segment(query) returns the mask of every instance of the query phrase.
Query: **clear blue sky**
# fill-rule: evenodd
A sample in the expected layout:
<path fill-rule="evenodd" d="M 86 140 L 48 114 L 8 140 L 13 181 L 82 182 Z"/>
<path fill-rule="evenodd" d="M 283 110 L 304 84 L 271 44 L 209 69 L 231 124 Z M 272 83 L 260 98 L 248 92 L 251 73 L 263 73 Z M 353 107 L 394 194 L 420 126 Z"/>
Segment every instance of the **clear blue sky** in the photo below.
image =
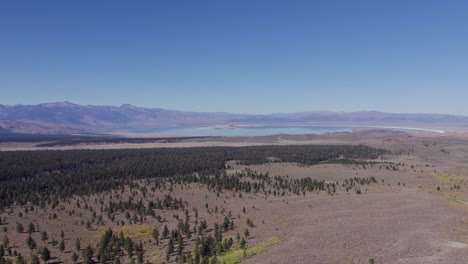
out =
<path fill-rule="evenodd" d="M 448 113 L 468 115 L 468 1 L 419 0 L 323 1 L 238 0 L 188 1 L 169 0 L 165 1 L 37 1 L 5 0 L 0 2 L 0 104 L 31 104 L 55 101 L 70 101 L 75 103 L 117 105 L 128 103 L 140 106 L 199 111 L 222 111 L 242 113 L 260 113 L 322 110 L 345 111 L 374 110 L 394 112 Z"/>

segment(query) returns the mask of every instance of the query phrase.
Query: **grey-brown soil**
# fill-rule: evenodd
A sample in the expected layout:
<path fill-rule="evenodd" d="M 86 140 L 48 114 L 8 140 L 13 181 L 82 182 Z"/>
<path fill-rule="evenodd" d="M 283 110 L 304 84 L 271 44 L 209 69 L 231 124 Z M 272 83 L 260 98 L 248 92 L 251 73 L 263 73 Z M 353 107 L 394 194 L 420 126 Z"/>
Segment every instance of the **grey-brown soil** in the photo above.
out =
<path fill-rule="evenodd" d="M 188 202 L 191 226 L 195 225 L 194 208 L 198 208 L 199 213 L 198 220 L 207 219 L 209 229 L 216 223 L 220 223 L 230 210 L 236 228 L 225 233 L 224 237 L 233 237 L 238 233 L 243 234 L 248 227 L 251 235 L 246 239 L 249 247 L 275 237 L 280 241 L 261 253 L 243 261 L 247 263 L 368 263 L 371 258 L 377 263 L 468 263 L 468 197 L 468 137 L 460 134 L 411 133 L 375 131 L 319 136 L 289 136 L 285 135 L 255 138 L 225 138 L 210 142 L 191 142 L 138 146 L 107 145 L 103 146 L 79 146 L 79 148 L 162 147 L 185 147 L 189 146 L 275 144 L 362 143 L 391 150 L 394 154 L 372 166 L 330 164 L 302 167 L 292 163 L 273 163 L 264 165 L 244 166 L 232 161 L 228 173 L 240 172 L 247 168 L 260 172 L 267 172 L 271 175 L 287 175 L 294 180 L 306 177 L 333 182 L 355 177 L 375 177 L 378 183 L 362 186 L 362 194 L 340 188 L 332 195 L 322 192 L 307 193 L 303 195 L 265 196 L 261 194 L 238 194 L 231 192 L 216 193 L 208 191 L 206 186 L 193 184 L 186 186 L 174 185 L 172 190 L 158 190 L 145 196 L 137 189 L 113 192 L 113 200 L 119 192 L 124 202 L 133 192 L 134 200 L 143 199 L 145 205 L 148 200 L 168 194 Z M 62 203 L 54 209 L 48 207 L 25 213 L 25 208 L 15 207 L 8 209 L 0 215 L 7 223 L 7 232 L 0 228 L 0 239 L 7 235 L 14 250 L 26 257 L 32 253 L 25 244 L 28 233 L 18 234 L 15 230 L 16 222 L 22 223 L 26 227 L 31 222 L 49 234 L 49 240 L 43 243 L 38 232 L 31 234 L 39 247 L 48 246 L 51 250 L 55 262 L 70 263 L 76 238 L 81 239 L 82 248 L 89 244 L 97 244 L 99 230 L 108 227 L 117 230 L 120 226 L 116 222 L 124 221 L 126 227 L 131 225 L 123 212 L 117 215 L 116 221 L 112 221 L 103 213 L 103 223 L 98 225 L 94 221 L 90 229 L 80 223 L 92 219 L 92 210 L 76 206 L 77 200 L 87 204 L 100 215 L 99 199 L 105 203 L 110 199 L 111 192 L 87 197 L 76 197 Z M 165 261 L 164 246 L 168 240 L 162 240 L 162 246 L 156 247 L 150 236 L 139 237 L 145 247 L 145 262 L 158 263 Z M 163 210 L 157 212 L 167 221 L 161 223 L 148 216 L 143 222 L 161 230 L 165 224 L 171 229 L 177 224 L 174 214 L 185 220 L 183 211 Z M 60 233 L 63 229 L 65 234 L 64 241 L 66 249 L 63 253 L 49 244 L 53 237 L 61 242 Z M 1 143 L 2 150 L 35 149 L 33 145 L 22 146 L 15 143 Z M 250 229 L 246 223 L 247 217 L 253 221 L 254 227 Z M 194 240 L 187 242 L 186 250 L 190 250 Z M 49 219 L 49 214 L 57 213 L 57 219 Z M 169 261 L 175 262 L 173 255 Z M 142 187 L 148 182 L 141 182 Z"/>

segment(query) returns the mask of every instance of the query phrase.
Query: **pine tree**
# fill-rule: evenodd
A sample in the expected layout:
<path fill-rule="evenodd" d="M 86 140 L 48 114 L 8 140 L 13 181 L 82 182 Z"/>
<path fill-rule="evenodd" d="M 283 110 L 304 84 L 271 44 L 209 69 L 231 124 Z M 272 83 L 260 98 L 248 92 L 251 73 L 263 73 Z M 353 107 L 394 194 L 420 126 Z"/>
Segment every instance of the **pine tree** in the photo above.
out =
<path fill-rule="evenodd" d="M 178 256 L 182 257 L 184 247 L 183 244 L 182 236 L 180 234 L 178 237 Z"/>
<path fill-rule="evenodd" d="M 72 255 L 72 259 L 73 263 L 76 263 L 78 260 L 78 256 L 76 252 L 75 251 Z"/>
<path fill-rule="evenodd" d="M 41 240 L 45 243 L 48 239 L 48 233 L 47 235 L 46 231 L 43 231 L 41 234 Z"/>
<path fill-rule="evenodd" d="M 10 248 L 9 247 L 9 239 L 6 234 L 3 239 L 3 244 L 6 249 Z"/>
<path fill-rule="evenodd" d="M 226 231 L 228 230 L 230 225 L 230 221 L 228 217 L 226 215 L 224 219 L 223 226 L 224 230 Z"/>
<path fill-rule="evenodd" d="M 155 239 L 157 247 L 158 245 L 159 247 L 159 232 L 157 228 L 155 227 L 153 230 L 152 234 L 154 239 Z"/>
<path fill-rule="evenodd" d="M 187 239 L 190 239 L 191 237 L 190 229 L 190 225 L 188 221 L 186 221 L 185 224 L 185 232 Z"/>
<path fill-rule="evenodd" d="M 162 236 L 165 240 L 167 238 L 169 234 L 169 231 L 166 224 L 163 229 Z"/>
<path fill-rule="evenodd" d="M 28 227 L 28 233 L 30 234 L 34 232 L 35 232 L 35 227 L 33 223 L 30 223 Z"/>
<path fill-rule="evenodd" d="M 28 247 L 31 251 L 35 249 L 36 248 L 36 244 L 33 238 L 29 235 L 26 242 L 27 242 Z"/>
<path fill-rule="evenodd" d="M 18 254 L 16 260 L 15 264 L 27 264 L 27 263 L 24 258 L 23 258 L 21 254 Z"/>
<path fill-rule="evenodd" d="M 222 234 L 220 229 L 220 225 L 219 227 L 218 223 L 215 223 L 214 228 L 214 238 L 216 242 L 221 242 L 222 238 Z"/>
<path fill-rule="evenodd" d="M 62 252 L 64 252 L 65 248 L 64 240 L 62 240 L 59 246 L 59 250 Z"/>
<path fill-rule="evenodd" d="M 239 246 L 241 249 L 245 249 L 246 243 L 245 239 L 243 238 L 242 237 L 239 245 Z"/>
<path fill-rule="evenodd" d="M 124 245 L 126 250 L 129 257 L 130 258 L 132 258 L 133 254 L 133 243 L 131 239 L 127 237 L 125 240 Z"/>
<path fill-rule="evenodd" d="M 24 232 L 24 228 L 22 224 L 17 222 L 17 224 L 16 229 L 17 233 L 23 233 Z"/>
<path fill-rule="evenodd" d="M 138 251 L 137 255 L 137 259 L 139 264 L 142 264 L 143 262 L 144 255 L 143 250 L 139 250 L 141 251 Z"/>
<path fill-rule="evenodd" d="M 75 242 L 75 249 L 78 253 L 81 249 L 81 244 L 79 239 L 77 238 Z"/>
<path fill-rule="evenodd" d="M 55 239 L 52 239 L 51 244 L 54 248 L 55 248 L 58 243 Z"/>
<path fill-rule="evenodd" d="M 93 248 L 89 245 L 83 250 L 83 261 L 85 264 L 92 263 L 92 258 L 94 254 L 94 252 Z"/>
<path fill-rule="evenodd" d="M 173 238 L 170 238 L 167 245 L 166 252 L 166 260 L 169 261 L 170 256 L 174 251 L 174 243 L 172 239 Z"/>
<path fill-rule="evenodd" d="M 50 260 L 51 256 L 51 254 L 48 248 L 46 246 L 41 252 L 41 259 L 46 263 Z"/>

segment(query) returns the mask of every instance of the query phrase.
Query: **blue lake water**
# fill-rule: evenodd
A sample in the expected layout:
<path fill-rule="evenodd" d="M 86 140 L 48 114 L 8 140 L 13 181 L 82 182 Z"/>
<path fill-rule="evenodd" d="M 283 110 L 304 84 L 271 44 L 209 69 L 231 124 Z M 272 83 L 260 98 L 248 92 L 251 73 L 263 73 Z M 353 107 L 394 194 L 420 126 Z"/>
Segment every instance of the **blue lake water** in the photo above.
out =
<path fill-rule="evenodd" d="M 278 127 L 266 126 L 264 127 L 240 127 L 218 128 L 184 128 L 160 131 L 156 132 L 160 134 L 189 135 L 216 136 L 256 136 L 280 134 L 323 134 L 329 132 L 350 132 L 354 130 L 360 129 L 361 130 L 366 128 L 345 127 L 333 126 L 312 126 L 290 127 Z"/>
<path fill-rule="evenodd" d="M 420 128 L 395 127 L 363 126 L 359 127 L 345 126 L 256 126 L 248 127 L 237 126 L 233 127 L 208 127 L 188 128 L 166 129 L 168 130 L 155 131 L 156 134 L 179 135 L 217 136 L 256 136 L 280 134 L 289 134 L 293 135 L 302 134 L 322 134 L 330 132 L 351 132 L 354 130 L 361 130 L 380 129 L 400 131 L 425 131 L 443 133 L 443 130 L 436 130 Z"/>

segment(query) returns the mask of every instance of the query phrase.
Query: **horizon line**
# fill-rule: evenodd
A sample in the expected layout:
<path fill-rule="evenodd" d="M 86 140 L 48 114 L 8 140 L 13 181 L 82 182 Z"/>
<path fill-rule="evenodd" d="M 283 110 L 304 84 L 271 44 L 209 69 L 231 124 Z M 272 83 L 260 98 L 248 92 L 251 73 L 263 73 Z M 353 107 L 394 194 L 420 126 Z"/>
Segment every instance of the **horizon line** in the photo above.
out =
<path fill-rule="evenodd" d="M 258 113 L 246 113 L 222 111 L 203 111 L 185 110 L 166 108 L 158 107 L 140 106 L 133 104 L 129 103 L 125 103 L 120 105 L 102 104 L 86 104 L 74 103 L 67 100 L 62 101 L 56 101 L 31 104 L 26 103 L 26 104 L 21 103 L 15 104 L 4 104 L 0 103 L 0 106 L 7 107 L 32 106 L 37 106 L 50 104 L 51 105 L 67 104 L 76 106 L 87 107 L 113 107 L 120 108 L 129 107 L 148 109 L 160 109 L 168 111 L 188 112 L 197 113 L 221 113 L 225 114 L 246 115 L 256 115 L 265 116 L 270 115 L 293 114 L 318 113 L 340 113 L 344 114 L 357 113 L 380 113 L 384 114 L 407 115 L 430 115 L 449 116 L 464 117 L 468 117 L 468 115 L 460 114 L 437 113 L 431 112 L 388 112 L 377 110 L 355 110 L 351 111 L 329 110 L 308 110 L 289 112 L 280 112 Z"/>

